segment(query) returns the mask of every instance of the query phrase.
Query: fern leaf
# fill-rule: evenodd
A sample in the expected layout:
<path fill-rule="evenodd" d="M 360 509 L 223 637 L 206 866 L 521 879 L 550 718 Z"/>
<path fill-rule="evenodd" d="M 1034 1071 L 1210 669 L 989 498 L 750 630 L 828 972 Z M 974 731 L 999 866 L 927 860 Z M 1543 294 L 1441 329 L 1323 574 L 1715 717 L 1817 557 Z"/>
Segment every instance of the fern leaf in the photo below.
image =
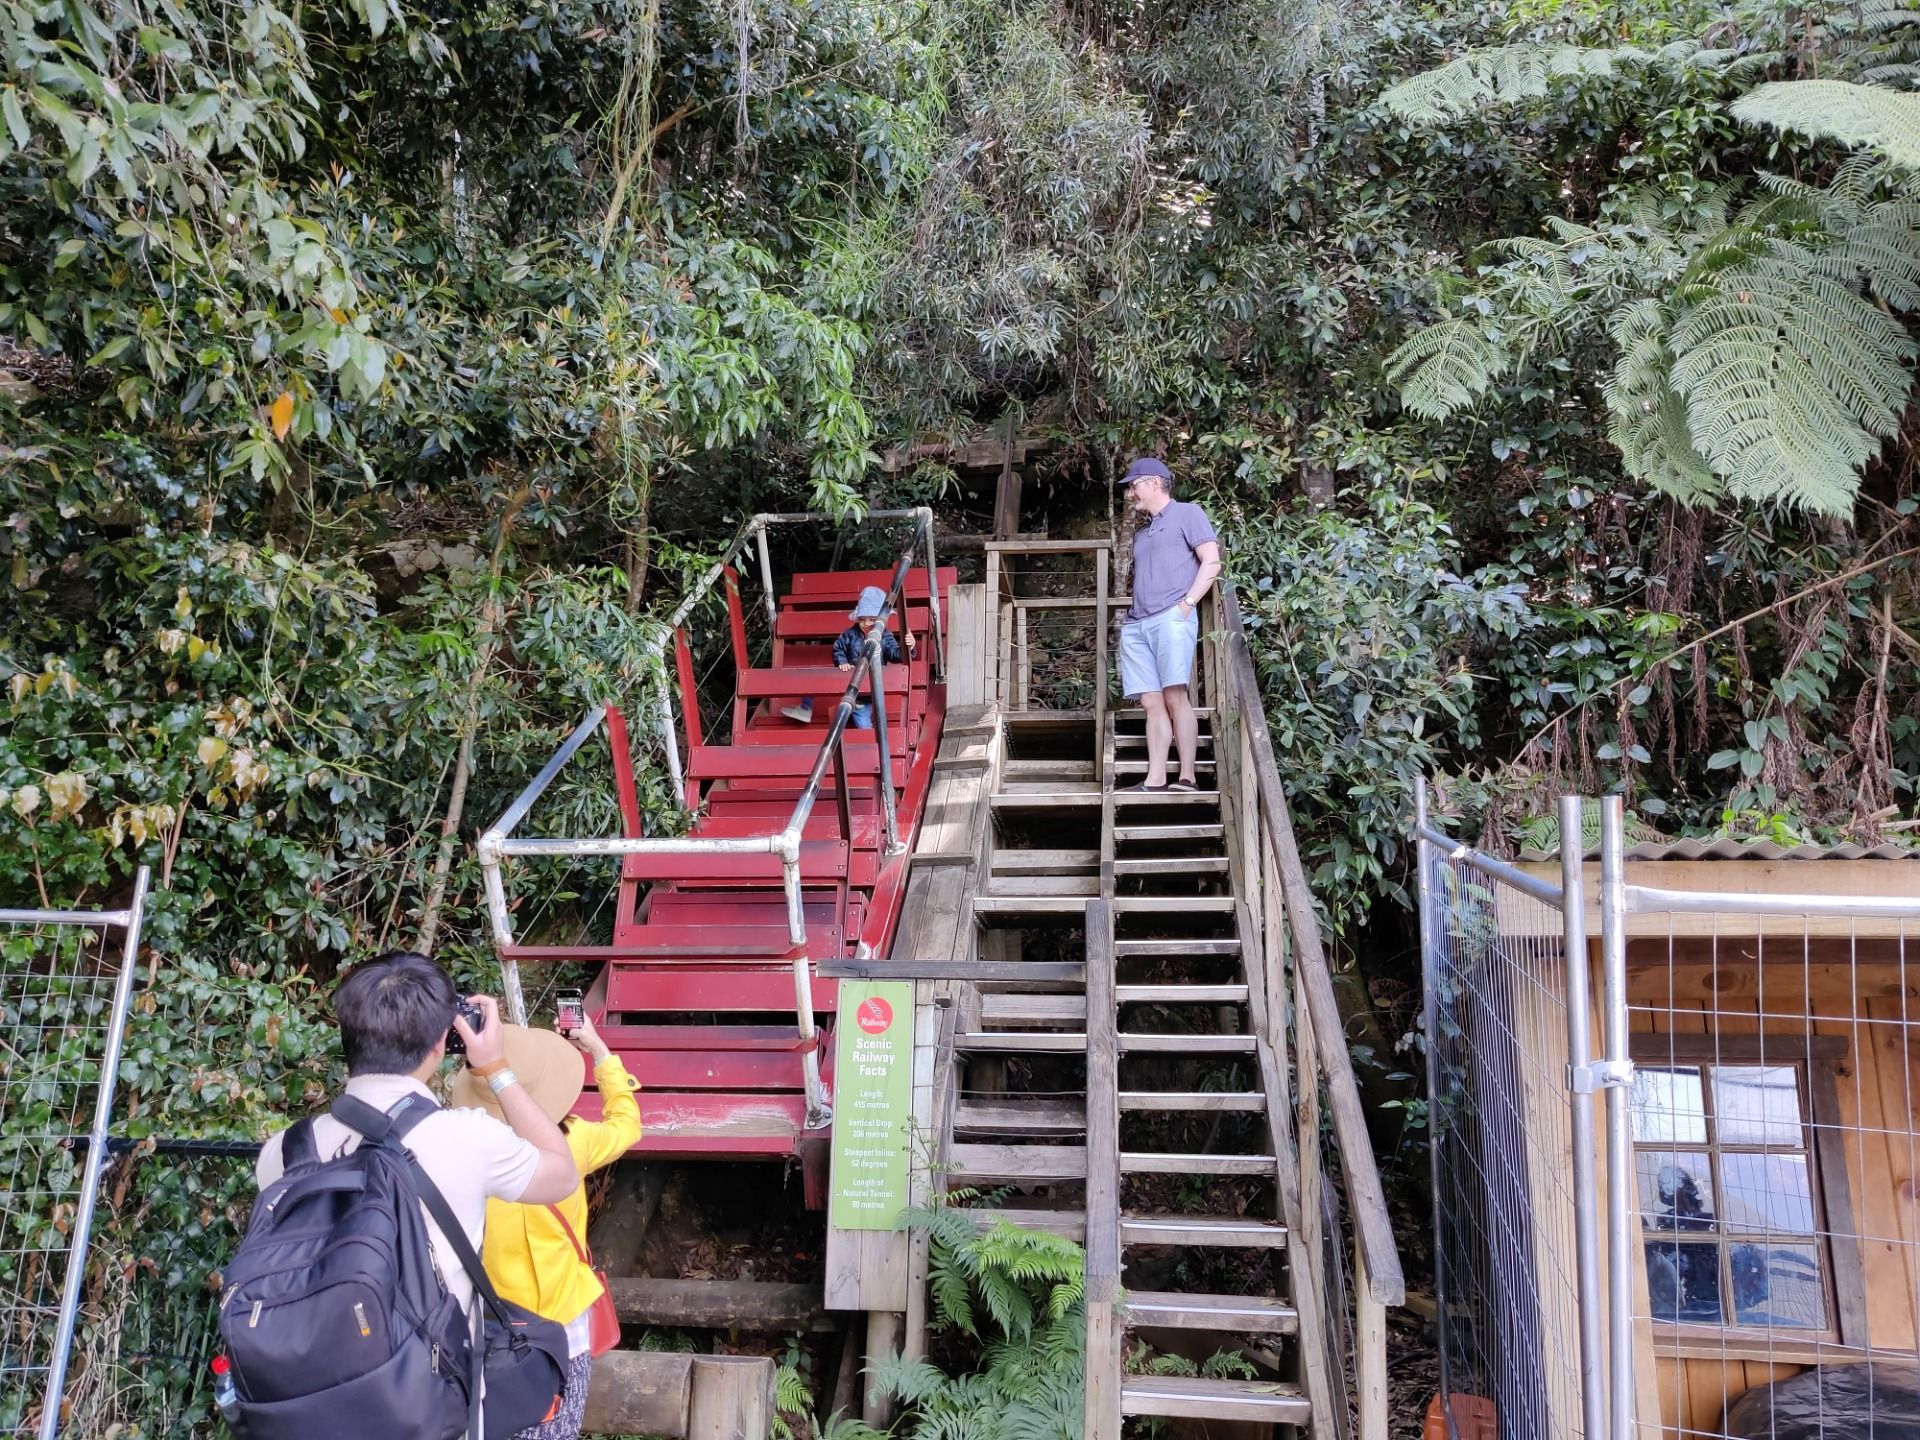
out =
<path fill-rule="evenodd" d="M 1388 380 L 1400 386 L 1402 402 L 1413 413 L 1425 419 L 1441 420 L 1474 403 L 1511 367 L 1511 358 L 1503 347 L 1490 338 L 1480 324 L 1468 319 L 1450 319 L 1431 324 L 1413 334 L 1394 351 L 1385 365 Z"/>
<path fill-rule="evenodd" d="M 1748 124 L 1798 132 L 1852 146 L 1865 146 L 1900 165 L 1920 169 L 1920 97 L 1877 87 L 1838 80 L 1800 80 L 1765 83 L 1737 99 L 1730 108 L 1736 118 Z"/>
<path fill-rule="evenodd" d="M 1557 45 L 1521 44 L 1479 50 L 1389 87 L 1380 99 L 1394 116 L 1414 125 L 1444 124 L 1494 105 L 1546 97 L 1552 80 L 1577 76 L 1608 77 L 1621 65 L 1643 64 L 1655 57 L 1646 52 L 1628 47 L 1613 49 Z"/>
<path fill-rule="evenodd" d="M 1844 516 L 1851 509 L 1860 467 L 1877 451 L 1881 437 L 1894 433 L 1911 384 L 1908 366 L 1916 348 L 1898 323 L 1846 284 L 1781 252 L 1723 272 L 1714 292 L 1681 317 L 1673 332 L 1673 388 L 1685 398 L 1692 441 L 1736 497 Z"/>

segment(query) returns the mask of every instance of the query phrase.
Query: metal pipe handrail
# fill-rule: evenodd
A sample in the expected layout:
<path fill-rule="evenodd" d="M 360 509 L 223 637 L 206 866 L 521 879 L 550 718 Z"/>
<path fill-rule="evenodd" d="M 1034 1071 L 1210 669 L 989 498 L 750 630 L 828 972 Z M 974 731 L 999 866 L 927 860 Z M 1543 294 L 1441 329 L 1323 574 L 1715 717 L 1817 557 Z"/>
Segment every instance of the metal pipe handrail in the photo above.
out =
<path fill-rule="evenodd" d="M 1238 701 L 1255 755 L 1254 771 L 1261 821 L 1278 860 L 1280 886 L 1293 943 L 1295 967 L 1304 996 L 1308 1020 L 1322 1041 L 1314 1048 L 1325 1083 L 1356 1235 L 1364 1253 L 1371 1299 L 1383 1305 L 1404 1304 L 1405 1282 L 1390 1217 L 1322 941 L 1313 896 L 1299 855 L 1284 789 L 1280 781 L 1242 617 L 1230 586 L 1221 586 L 1222 613 L 1228 646 L 1226 686 Z"/>
<path fill-rule="evenodd" d="M 1443 851 L 1445 857 L 1479 871 L 1557 910 L 1563 909 L 1562 890 L 1539 876 L 1531 875 L 1511 864 L 1493 857 L 1426 824 L 1416 824 L 1416 835 Z"/>
<path fill-rule="evenodd" d="M 794 957 L 796 1009 L 806 1096 L 808 1130 L 826 1126 L 832 1113 L 820 1071 L 799 857 L 801 838 L 830 762 L 837 770 L 842 837 L 852 842 L 846 791 L 844 739 L 863 681 L 870 681 L 875 712 L 886 856 L 898 856 L 906 847 L 899 837 L 885 709 L 884 653 L 885 625 L 900 602 L 916 551 L 925 548 L 937 659 L 945 669 L 930 507 L 911 510 L 870 512 L 870 518 L 914 518 L 916 531 L 898 558 L 878 623 L 853 668 L 810 771 L 784 827 L 763 836 L 695 837 L 514 838 L 512 833 L 564 767 L 605 721 L 606 706 L 595 706 L 477 844 L 494 940 L 503 954 L 513 943 L 511 917 L 500 866 L 507 856 L 535 857 L 715 854 L 773 854 L 780 859 L 790 942 L 800 953 Z M 765 536 L 768 525 L 820 519 L 814 515 L 762 514 L 749 519 L 651 644 L 657 664 L 667 640 L 730 564 L 750 543 L 757 547 L 770 620 L 775 618 L 770 558 Z M 675 792 L 685 798 L 668 688 L 663 678 L 660 691 L 663 743 Z M 501 959 L 509 1020 L 525 1024 L 525 1005 L 516 959 Z"/>

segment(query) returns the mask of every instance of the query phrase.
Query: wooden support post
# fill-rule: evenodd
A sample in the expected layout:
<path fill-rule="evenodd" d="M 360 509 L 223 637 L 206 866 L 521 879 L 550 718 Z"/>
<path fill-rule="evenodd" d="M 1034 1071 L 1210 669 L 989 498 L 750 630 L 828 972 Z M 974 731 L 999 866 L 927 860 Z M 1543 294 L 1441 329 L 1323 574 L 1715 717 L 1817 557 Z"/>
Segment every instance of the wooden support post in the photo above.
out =
<path fill-rule="evenodd" d="M 771 1434 L 774 1411 L 776 1364 L 770 1357 L 731 1355 L 699 1355 L 692 1358 L 691 1386 L 686 1434 L 689 1440 L 762 1440 Z"/>
<path fill-rule="evenodd" d="M 1110 551 L 1104 546 L 1095 552 L 1096 575 L 1095 638 L 1096 665 L 1094 693 L 1094 719 L 1093 756 L 1096 762 L 1100 760 L 1104 743 L 1109 686 L 1109 579 Z"/>
<path fill-rule="evenodd" d="M 866 1347 L 867 1366 L 869 1370 L 880 1361 L 901 1352 L 905 1328 L 905 1315 L 892 1312 L 868 1311 Z M 891 1424 L 896 1412 L 895 1398 L 867 1375 L 863 1391 L 862 1418 L 868 1425 L 884 1430 Z"/>
<path fill-rule="evenodd" d="M 1088 1440 L 1119 1440 L 1121 1429 L 1121 1324 L 1118 1312 L 1121 1253 L 1119 1225 L 1120 1193 L 1118 1049 L 1111 905 L 1106 899 L 1095 899 L 1086 906 L 1086 1143 L 1086 1289 L 1085 1434 Z"/>
<path fill-rule="evenodd" d="M 1031 708 L 1031 671 L 1029 641 L 1029 617 L 1027 608 L 1016 599 L 1015 606 L 1017 633 L 1017 665 L 1014 710 L 1025 711 Z"/>
<path fill-rule="evenodd" d="M 1388 1400 L 1385 1307 L 1372 1298 L 1365 1249 L 1357 1240 L 1354 1247 L 1356 1280 L 1354 1301 L 1356 1309 L 1356 1402 L 1358 1414 L 1358 1440 L 1388 1440 Z"/>

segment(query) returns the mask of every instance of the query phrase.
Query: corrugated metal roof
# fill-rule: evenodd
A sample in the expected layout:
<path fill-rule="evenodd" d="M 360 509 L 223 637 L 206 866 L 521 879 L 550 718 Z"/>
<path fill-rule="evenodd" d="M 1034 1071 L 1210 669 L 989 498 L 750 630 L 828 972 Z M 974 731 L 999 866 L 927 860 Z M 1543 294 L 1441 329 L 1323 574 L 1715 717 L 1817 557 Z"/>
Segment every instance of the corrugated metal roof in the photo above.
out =
<path fill-rule="evenodd" d="M 1802 844 L 1787 847 L 1767 838 L 1739 839 L 1723 837 L 1643 840 L 1627 848 L 1625 858 L 1630 861 L 1801 860 L 1920 860 L 1920 848 L 1888 842 L 1869 847 L 1850 842 L 1826 845 Z M 1550 850 L 1523 848 L 1520 854 L 1521 861 L 1536 863 L 1558 860 L 1558 847 Z M 1598 861 L 1599 849 L 1596 844 L 1585 852 L 1583 858 Z"/>

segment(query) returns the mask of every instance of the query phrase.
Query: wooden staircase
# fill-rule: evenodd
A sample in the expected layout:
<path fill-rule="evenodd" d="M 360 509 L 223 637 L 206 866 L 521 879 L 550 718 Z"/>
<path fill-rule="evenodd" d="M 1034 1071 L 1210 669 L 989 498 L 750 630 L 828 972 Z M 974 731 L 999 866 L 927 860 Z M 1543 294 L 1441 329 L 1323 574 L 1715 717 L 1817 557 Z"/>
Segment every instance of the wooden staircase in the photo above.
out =
<path fill-rule="evenodd" d="M 1401 1299 L 1399 1268 L 1361 1108 L 1232 597 L 1210 597 L 1194 691 L 1200 699 L 1199 792 L 1130 792 L 1147 771 L 1144 712 L 1104 704 L 1105 653 L 1093 707 L 1079 712 L 1033 709 L 1018 601 L 1002 601 L 999 635 L 1001 757 L 988 788 L 987 827 L 966 908 L 974 924 L 963 962 L 940 972 L 956 978 L 939 1185 L 993 1193 L 972 1212 L 1080 1240 L 1087 1252 L 1086 1436 L 1116 1440 L 1150 1420 L 1204 1436 L 1210 1423 L 1243 1422 L 1334 1440 L 1385 1440 L 1385 1306 Z M 1094 599 L 1043 602 L 1093 605 L 1102 635 L 1110 604 L 1102 565 Z"/>
<path fill-rule="evenodd" d="M 1262 1040 L 1266 996 L 1248 973 L 1250 921 L 1232 887 L 1234 870 L 1220 793 L 1213 783 L 1212 712 L 1200 713 L 1199 792 L 1148 794 L 1126 790 L 1145 770 L 1144 713 L 1123 709 L 1108 720 L 1102 818 L 1101 900 L 1088 911 L 1086 1029 L 1093 1054 L 1088 1070 L 1089 1435 L 1118 1435 L 1125 1416 L 1247 1421 L 1310 1428 L 1315 1408 L 1299 1381 L 1301 1345 L 1316 1343 L 1319 1318 L 1310 1301 L 1304 1321 L 1286 1264 L 1289 1232 L 1281 1213 L 1275 1138 L 1285 1138 L 1290 1117 Z M 1143 1342 L 1155 1350 L 1165 1331 L 1187 1332 L 1183 1353 L 1233 1357 L 1250 1367 L 1246 1349 L 1281 1357 L 1280 1375 L 1255 1379 L 1123 1369 L 1122 1358 Z M 1245 1253 L 1229 1264 L 1181 1265 L 1203 1276 L 1177 1292 L 1148 1274 L 1151 1257 L 1192 1250 Z M 1139 1177 L 1183 1176 L 1179 1208 L 1170 1209 L 1166 1190 Z"/>

